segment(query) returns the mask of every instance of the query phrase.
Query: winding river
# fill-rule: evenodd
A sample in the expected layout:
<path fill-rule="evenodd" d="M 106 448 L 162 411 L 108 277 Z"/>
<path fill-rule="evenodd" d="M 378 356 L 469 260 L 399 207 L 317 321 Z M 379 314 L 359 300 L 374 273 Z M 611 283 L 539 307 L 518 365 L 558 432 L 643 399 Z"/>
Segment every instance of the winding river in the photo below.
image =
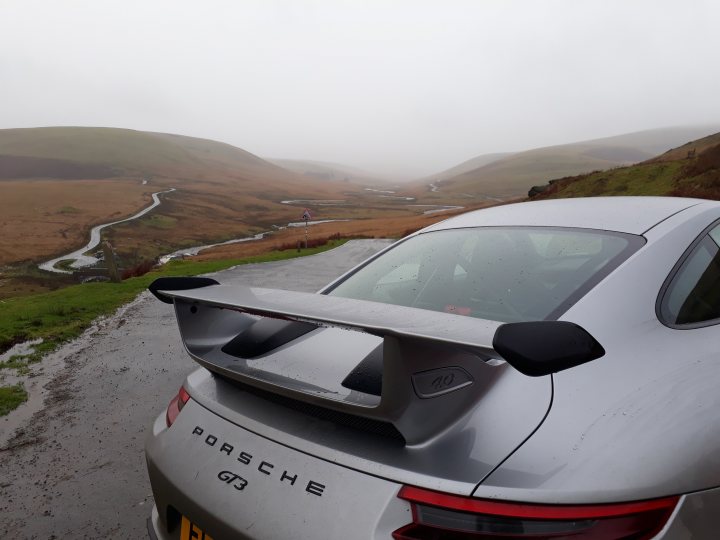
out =
<path fill-rule="evenodd" d="M 39 268 L 47 271 L 59 273 L 73 273 L 69 270 L 59 269 L 54 266 L 59 262 L 65 260 L 73 260 L 69 267 L 76 269 L 96 264 L 98 261 L 95 257 L 84 255 L 87 251 L 91 250 L 99 245 L 101 238 L 101 232 L 104 228 L 140 218 L 162 203 L 158 195 L 175 191 L 175 187 L 167 190 L 158 192 L 152 194 L 152 204 L 130 217 L 112 222 L 96 226 L 91 229 L 90 240 L 85 246 L 77 250 L 40 264 Z"/>
<path fill-rule="evenodd" d="M 95 257 L 84 254 L 100 245 L 101 232 L 104 228 L 140 218 L 161 204 L 160 195 L 175 191 L 175 187 L 170 189 L 152 194 L 152 204 L 130 217 L 96 226 L 92 228 L 89 242 L 81 248 L 70 253 L 39 264 L 39 268 L 46 271 L 70 274 L 71 270 L 55 268 L 58 262 L 66 260 L 73 260 L 69 268 L 76 269 L 93 265 L 99 261 Z M 162 265 L 176 257 L 191 255 L 196 255 L 200 252 L 215 246 L 259 240 L 269 233 L 264 231 L 253 236 L 239 238 L 223 242 L 181 249 L 159 258 Z M 464 208 L 460 206 L 421 204 L 410 204 L 411 207 L 426 207 L 422 214 L 431 214 Z M 282 200 L 282 204 L 312 203 L 318 205 L 338 205 L 347 204 L 346 200 L 320 200 L 298 199 L 296 200 Z M 305 222 L 292 222 L 284 226 L 273 226 L 274 229 L 283 229 L 287 227 L 300 227 L 325 223 L 351 221 L 350 219 L 330 219 Z M 365 188 L 370 191 L 377 191 L 379 197 L 408 201 L 414 201 L 414 197 L 393 196 L 384 193 L 394 193 L 390 191 Z"/>

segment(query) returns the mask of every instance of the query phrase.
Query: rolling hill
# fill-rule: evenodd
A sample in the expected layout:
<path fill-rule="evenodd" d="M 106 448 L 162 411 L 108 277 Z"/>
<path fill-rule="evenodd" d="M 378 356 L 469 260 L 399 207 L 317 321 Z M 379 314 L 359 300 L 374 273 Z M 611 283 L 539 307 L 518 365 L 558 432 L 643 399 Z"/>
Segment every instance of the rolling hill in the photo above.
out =
<path fill-rule="evenodd" d="M 680 160 L 702 153 L 711 148 L 720 145 L 720 132 L 706 137 L 686 143 L 676 148 L 670 150 L 652 159 L 648 160 L 649 163 L 656 162 L 664 162 Z"/>
<path fill-rule="evenodd" d="M 698 138 L 718 130 L 720 126 L 697 126 L 693 127 L 667 128 L 651 130 L 569 144 L 534 149 L 516 153 L 500 158 L 482 166 L 446 179 L 442 183 L 442 191 L 501 197 L 510 197 L 524 194 L 534 185 L 545 183 L 551 179 L 601 170 L 643 161 L 689 140 Z"/>
<path fill-rule="evenodd" d="M 503 158 L 511 156 L 513 152 L 506 152 L 504 153 L 493 153 L 485 154 L 472 158 L 450 168 L 422 179 L 425 182 L 432 182 L 437 183 L 487 165 Z"/>
<path fill-rule="evenodd" d="M 618 195 L 665 195 L 720 199 L 720 132 L 685 144 L 655 157 L 634 165 L 553 180 L 548 185 L 538 186 L 531 191 L 531 199 Z"/>
<path fill-rule="evenodd" d="M 176 178 L 200 176 L 211 177 L 272 176 L 279 179 L 298 179 L 281 168 L 237 147 L 215 141 L 170 134 L 144 132 L 126 129 L 86 127 L 44 127 L 0 130 L 0 165 L 10 163 L 10 167 L 0 166 L 0 178 L 26 178 L 41 177 L 64 178 L 99 178 L 155 175 Z"/>
<path fill-rule="evenodd" d="M 127 217 L 150 203 L 150 194 L 173 187 L 177 190 L 163 197 L 163 206 L 146 218 L 109 229 L 106 236 L 123 253 L 140 257 L 207 241 L 236 237 L 298 218 L 298 209 L 280 202 L 289 199 L 341 199 L 344 192 L 361 189 L 342 185 L 335 186 L 284 169 L 241 149 L 220 142 L 183 136 L 112 128 L 49 127 L 0 130 L 0 264 L 43 258 L 61 254 L 83 245 L 89 230 L 94 225 Z"/>
<path fill-rule="evenodd" d="M 0 266 L 36 263 L 64 255 L 84 245 L 93 226 L 130 217 L 151 203 L 151 194 L 163 191 L 161 205 L 141 218 L 104 229 L 103 238 L 110 241 L 126 266 L 191 246 L 220 242 L 276 229 L 301 219 L 304 207 L 309 207 L 315 220 L 352 220 L 353 224 L 379 219 L 392 221 L 394 228 L 404 230 L 401 221 L 456 204 L 433 192 L 431 201 L 422 199 L 423 194 L 408 196 L 384 188 L 366 189 L 366 185 L 377 185 L 379 179 L 362 177 L 366 172 L 336 164 L 308 162 L 311 171 L 344 176 L 341 181 L 330 181 L 284 168 L 234 146 L 210 140 L 177 135 L 110 128 L 80 127 L 49 127 L 0 130 Z M 353 174 L 353 181 L 343 181 L 347 174 Z"/>

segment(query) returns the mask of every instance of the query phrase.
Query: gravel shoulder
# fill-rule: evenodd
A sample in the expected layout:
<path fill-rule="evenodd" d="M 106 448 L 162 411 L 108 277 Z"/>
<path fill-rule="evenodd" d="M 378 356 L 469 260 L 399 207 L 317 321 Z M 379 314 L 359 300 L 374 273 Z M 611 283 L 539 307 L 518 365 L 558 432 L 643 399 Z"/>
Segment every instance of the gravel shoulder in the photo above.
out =
<path fill-rule="evenodd" d="M 183 350 L 171 306 L 158 302 L 147 292 L 111 317 L 100 321 L 77 340 L 65 346 L 45 360 L 51 375 L 43 385 L 44 401 L 0 450 L 0 528 L 8 538 L 146 538 L 145 522 L 153 503 L 145 468 L 143 445 L 146 433 L 155 417 L 162 412 L 185 378 L 197 366 Z M 216 274 L 220 282 L 304 291 L 315 291 L 366 258 L 389 245 L 387 240 L 358 240 L 321 254 L 291 260 L 235 267 Z"/>

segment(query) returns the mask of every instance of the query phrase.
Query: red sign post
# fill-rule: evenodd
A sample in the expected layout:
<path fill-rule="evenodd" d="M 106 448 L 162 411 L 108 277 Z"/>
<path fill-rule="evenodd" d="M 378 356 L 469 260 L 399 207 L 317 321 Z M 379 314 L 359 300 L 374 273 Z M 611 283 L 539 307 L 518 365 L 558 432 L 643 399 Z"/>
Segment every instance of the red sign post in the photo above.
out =
<path fill-rule="evenodd" d="M 305 208 L 303 214 L 302 219 L 304 220 L 305 224 L 305 249 L 307 249 L 308 245 L 308 222 L 311 218 L 311 214 L 308 208 Z"/>

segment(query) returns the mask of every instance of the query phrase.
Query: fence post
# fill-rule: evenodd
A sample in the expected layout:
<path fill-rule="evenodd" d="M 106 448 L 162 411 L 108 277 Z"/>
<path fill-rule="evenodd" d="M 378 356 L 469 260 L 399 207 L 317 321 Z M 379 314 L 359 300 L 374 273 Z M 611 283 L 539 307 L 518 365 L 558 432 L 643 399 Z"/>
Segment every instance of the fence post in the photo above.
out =
<path fill-rule="evenodd" d="M 115 261 L 114 252 L 109 242 L 106 241 L 102 243 L 102 247 L 105 261 L 108 271 L 108 275 L 111 281 L 117 283 L 121 282 L 121 277 L 119 274 L 117 266 Z"/>

